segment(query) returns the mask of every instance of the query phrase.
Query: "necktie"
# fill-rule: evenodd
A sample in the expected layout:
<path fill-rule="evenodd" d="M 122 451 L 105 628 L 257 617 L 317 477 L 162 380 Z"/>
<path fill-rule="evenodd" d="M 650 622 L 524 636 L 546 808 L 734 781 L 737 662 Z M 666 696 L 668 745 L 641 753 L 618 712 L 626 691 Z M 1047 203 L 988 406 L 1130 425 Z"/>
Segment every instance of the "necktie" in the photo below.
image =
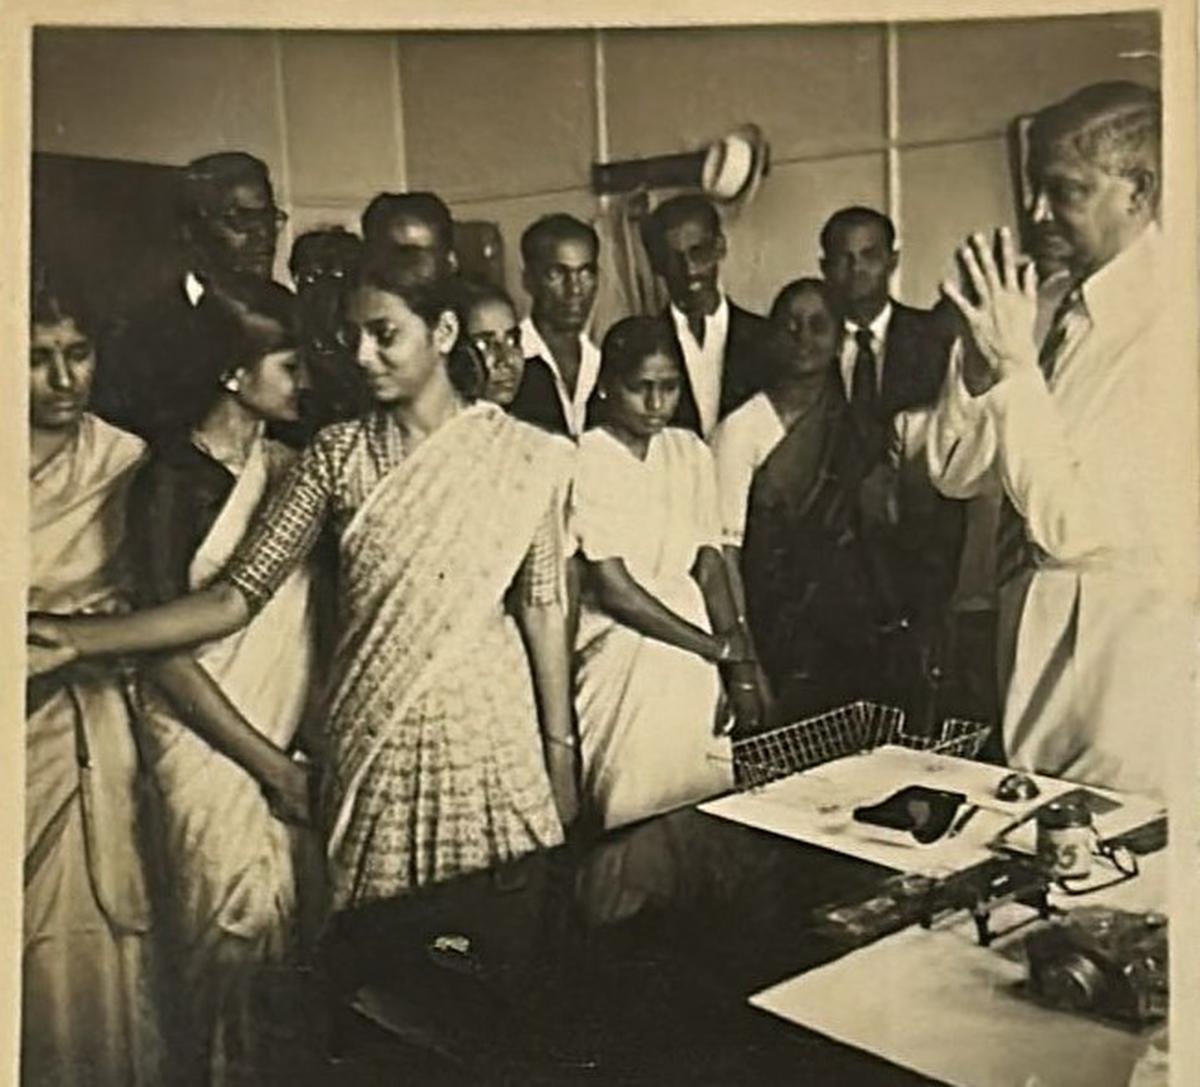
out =
<path fill-rule="evenodd" d="M 878 398 L 877 371 L 877 362 L 874 349 L 872 333 L 868 328 L 858 327 L 854 335 L 857 348 L 851 379 L 851 403 L 857 416 L 866 419 L 873 418 L 876 414 Z"/>
<path fill-rule="evenodd" d="M 686 317 L 688 326 L 698 346 L 702 349 L 704 344 L 706 323 L 705 315 L 701 313 L 693 313 L 689 312 Z"/>
<path fill-rule="evenodd" d="M 1033 546 L 1027 536 L 1025 522 L 1006 492 L 1000 510 L 997 533 L 996 567 L 998 585 L 1003 586 L 1033 564 Z M 1051 380 L 1065 348 L 1080 320 L 1087 320 L 1080 288 L 1076 286 L 1066 294 L 1057 308 L 1039 353 L 1039 365 L 1047 382 Z"/>

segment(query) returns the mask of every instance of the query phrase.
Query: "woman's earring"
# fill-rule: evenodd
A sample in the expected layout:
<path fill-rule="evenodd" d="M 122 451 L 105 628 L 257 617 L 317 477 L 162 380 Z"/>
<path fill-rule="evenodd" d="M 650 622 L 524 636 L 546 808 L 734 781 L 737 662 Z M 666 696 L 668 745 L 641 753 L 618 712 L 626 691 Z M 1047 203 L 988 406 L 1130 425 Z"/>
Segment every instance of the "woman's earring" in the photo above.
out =
<path fill-rule="evenodd" d="M 229 375 L 223 379 L 222 384 L 225 389 L 230 393 L 235 394 L 239 392 L 240 386 L 236 375 Z"/>

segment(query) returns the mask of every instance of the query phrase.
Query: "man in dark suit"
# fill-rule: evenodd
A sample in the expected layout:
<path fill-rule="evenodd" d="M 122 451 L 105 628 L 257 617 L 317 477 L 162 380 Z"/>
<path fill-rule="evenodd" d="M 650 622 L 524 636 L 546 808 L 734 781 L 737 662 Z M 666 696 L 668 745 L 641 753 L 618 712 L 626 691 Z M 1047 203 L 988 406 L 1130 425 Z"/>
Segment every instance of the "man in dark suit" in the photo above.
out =
<path fill-rule="evenodd" d="M 599 352 L 586 333 L 597 291 L 599 238 L 591 226 L 567 214 L 553 214 L 538 219 L 525 230 L 520 243 L 523 265 L 523 283 L 531 298 L 531 311 L 520 327 L 525 364 L 522 380 L 508 411 L 514 416 L 558 434 L 578 438 L 586 424 L 588 402 L 594 390 L 599 370 Z"/>
<path fill-rule="evenodd" d="M 845 332 L 840 361 L 844 392 L 856 411 L 887 426 L 898 411 L 932 405 L 939 391 L 946 361 L 935 345 L 936 334 L 928 312 L 905 305 L 890 296 L 889 287 L 899 259 L 894 225 L 888 217 L 873 209 L 857 206 L 841 209 L 828 219 L 820 234 L 822 272 L 841 311 Z"/>
<path fill-rule="evenodd" d="M 919 689 L 943 671 L 944 644 L 949 627 L 949 603 L 956 587 L 965 531 L 965 505 L 939 496 L 929 480 L 923 457 L 922 414 L 936 402 L 945 372 L 951 338 L 929 312 L 904 305 L 890 296 L 890 281 L 899 261 L 895 229 L 890 219 L 874 209 L 856 206 L 838 210 L 820 231 L 821 267 L 844 321 L 843 345 L 838 362 L 842 386 L 860 433 L 879 466 L 864 485 L 861 500 L 865 530 L 886 557 L 886 574 L 899 612 L 894 618 L 899 627 L 913 632 L 918 667 L 896 696 L 910 713 L 929 711 L 932 691 Z"/>
<path fill-rule="evenodd" d="M 150 439 L 185 426 L 205 369 L 196 364 L 196 352 L 203 349 L 196 312 L 209 286 L 229 274 L 248 274 L 268 280 L 272 275 L 278 232 L 286 216 L 275 204 L 268 169 L 262 161 L 244 152 L 221 152 L 196 159 L 184 169 L 180 229 L 188 258 L 186 267 L 167 289 L 151 299 L 101 341 L 92 410 L 114 424 Z"/>
<path fill-rule="evenodd" d="M 644 237 L 652 268 L 664 281 L 669 297 L 666 317 L 674 329 L 685 361 L 683 389 L 673 425 L 689 428 L 707 439 L 719 420 L 763 388 L 767 380 L 769 325 L 765 319 L 738 306 L 720 289 L 719 270 L 728 248 L 717 210 L 708 199 L 695 193 L 670 198 L 655 209 L 646 221 Z"/>

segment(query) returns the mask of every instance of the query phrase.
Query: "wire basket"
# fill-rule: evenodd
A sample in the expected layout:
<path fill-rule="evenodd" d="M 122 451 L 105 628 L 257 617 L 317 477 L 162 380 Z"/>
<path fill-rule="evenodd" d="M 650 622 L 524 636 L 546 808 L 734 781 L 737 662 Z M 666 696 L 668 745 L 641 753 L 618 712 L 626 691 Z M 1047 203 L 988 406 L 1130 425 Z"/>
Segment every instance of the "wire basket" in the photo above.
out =
<path fill-rule="evenodd" d="M 945 719 L 933 735 L 912 735 L 904 731 L 905 716 L 902 710 L 866 701 L 861 701 L 733 742 L 734 781 L 737 788 L 743 790 L 759 787 L 779 778 L 852 754 L 863 753 L 887 744 L 969 759 L 977 757 L 991 729 L 987 724 L 954 718 Z"/>

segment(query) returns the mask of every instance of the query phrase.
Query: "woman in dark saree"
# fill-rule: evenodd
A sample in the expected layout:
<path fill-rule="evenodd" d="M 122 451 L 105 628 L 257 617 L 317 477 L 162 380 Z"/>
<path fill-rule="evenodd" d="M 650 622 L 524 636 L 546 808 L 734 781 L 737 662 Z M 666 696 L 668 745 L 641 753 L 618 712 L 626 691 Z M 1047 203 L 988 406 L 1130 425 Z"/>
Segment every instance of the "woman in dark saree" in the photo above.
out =
<path fill-rule="evenodd" d="M 714 437 L 721 500 L 724 541 L 730 558 L 739 564 L 745 585 L 747 616 L 776 704 L 776 720 L 788 721 L 861 698 L 880 695 L 883 642 L 900 614 L 880 543 L 895 504 L 883 483 L 877 437 L 854 419 L 840 387 L 836 366 L 841 330 L 823 281 L 803 278 L 783 287 L 769 315 L 776 328 L 773 383 L 724 420 Z"/>

